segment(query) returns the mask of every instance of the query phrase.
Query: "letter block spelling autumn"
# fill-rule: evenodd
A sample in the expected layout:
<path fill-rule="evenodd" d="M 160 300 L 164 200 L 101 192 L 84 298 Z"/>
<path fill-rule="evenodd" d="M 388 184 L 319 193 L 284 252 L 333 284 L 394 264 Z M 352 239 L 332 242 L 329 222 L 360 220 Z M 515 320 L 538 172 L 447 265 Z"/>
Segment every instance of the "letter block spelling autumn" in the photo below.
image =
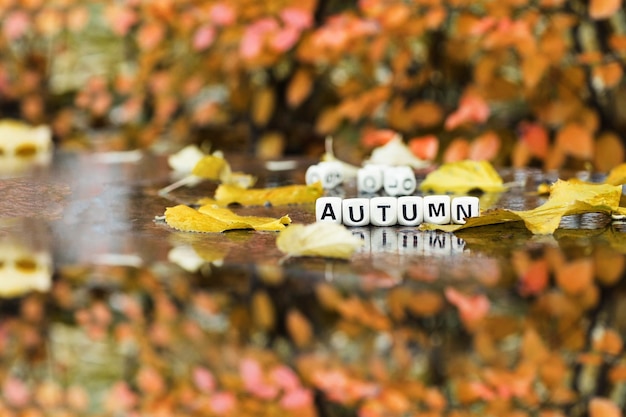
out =
<path fill-rule="evenodd" d="M 435 224 L 464 224 L 468 217 L 479 217 L 479 198 L 472 196 L 451 197 L 447 195 L 429 195 L 424 197 L 416 196 L 360 198 L 321 197 L 316 200 L 316 220 L 343 224 L 350 227 L 360 227 L 370 225 L 382 227 L 399 225 L 404 226 L 417 226 L 423 222 Z"/>

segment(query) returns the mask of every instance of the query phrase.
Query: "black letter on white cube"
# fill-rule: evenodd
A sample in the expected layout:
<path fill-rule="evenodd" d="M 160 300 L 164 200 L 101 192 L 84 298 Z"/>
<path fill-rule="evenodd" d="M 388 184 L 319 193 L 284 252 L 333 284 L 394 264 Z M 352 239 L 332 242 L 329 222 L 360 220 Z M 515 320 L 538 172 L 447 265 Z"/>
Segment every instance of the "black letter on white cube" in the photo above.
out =
<path fill-rule="evenodd" d="M 342 222 L 342 199 L 339 197 L 321 197 L 316 200 L 316 220 L 319 222 L 331 222 L 341 224 Z"/>

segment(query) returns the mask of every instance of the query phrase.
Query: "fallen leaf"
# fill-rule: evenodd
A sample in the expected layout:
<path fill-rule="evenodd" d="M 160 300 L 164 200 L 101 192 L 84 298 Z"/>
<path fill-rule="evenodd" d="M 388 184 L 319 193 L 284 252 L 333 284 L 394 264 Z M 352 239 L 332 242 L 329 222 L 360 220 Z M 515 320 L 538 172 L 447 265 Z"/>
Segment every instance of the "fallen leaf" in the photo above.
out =
<path fill-rule="evenodd" d="M 284 216 L 279 219 L 268 218 L 249 216 L 240 216 L 227 209 L 214 208 L 205 206 L 201 207 L 202 211 L 194 209 L 185 205 L 178 205 L 178 206 L 166 208 L 165 215 L 165 221 L 172 228 L 183 231 L 196 232 L 205 232 L 220 233 L 227 230 L 242 229 L 269 230 L 280 230 L 291 222 L 288 216 Z"/>
<path fill-rule="evenodd" d="M 348 259 L 363 244 L 361 239 L 353 235 L 345 226 L 333 223 L 323 222 L 317 222 L 307 225 L 296 224 L 285 229 L 279 235 L 276 241 L 278 249 L 290 256 L 309 256 Z"/>
<path fill-rule="evenodd" d="M 289 334 L 295 345 L 301 348 L 311 344 L 314 338 L 313 327 L 307 318 L 299 310 L 292 308 L 287 313 L 285 320 L 285 325 Z"/>
<path fill-rule="evenodd" d="M 600 184 L 588 183 L 575 179 L 566 181 L 561 179 L 552 185 L 548 201 L 542 205 L 534 209 L 522 211 L 516 211 L 504 209 L 496 209 L 483 212 L 480 217 L 467 219 L 465 225 L 436 225 L 424 223 L 419 227 L 423 230 L 439 230 L 452 232 L 467 228 L 517 221 L 523 221 L 527 229 L 534 234 L 552 234 L 558 227 L 562 217 L 566 215 L 601 212 L 608 214 L 615 213 L 626 214 L 626 210 L 620 207 L 621 186 L 614 186 L 607 184 Z"/>
<path fill-rule="evenodd" d="M 428 174 L 424 181 L 420 185 L 421 191 L 432 191 L 436 193 L 445 193 L 449 192 L 462 194 L 477 189 L 487 192 L 499 192 L 505 189 L 502 179 L 490 163 L 486 161 L 478 161 L 464 160 L 466 161 L 453 162 L 444 164 L 438 169 Z"/>
<path fill-rule="evenodd" d="M 275 206 L 291 204 L 297 204 L 310 203 L 314 202 L 323 195 L 323 189 L 320 183 L 309 185 L 291 185 L 271 188 L 257 189 L 248 189 L 235 185 L 223 184 L 218 187 L 215 193 L 215 202 L 221 206 L 226 206 L 230 204 L 237 203 L 246 206 L 258 206 L 268 204 Z M 207 200 L 200 200 L 201 204 Z"/>
<path fill-rule="evenodd" d="M 590 258 L 584 258 L 574 261 L 565 263 L 559 266 L 555 272 L 555 280 L 557 284 L 566 294 L 573 295 L 580 295 L 588 291 L 591 285 L 593 284 L 594 272 L 593 260 Z"/>
<path fill-rule="evenodd" d="M 192 170 L 192 174 L 203 179 L 216 180 L 221 180 L 229 175 L 230 175 L 230 166 L 224 158 L 218 155 L 212 154 L 214 155 L 207 155 L 197 161 Z"/>
<path fill-rule="evenodd" d="M 196 145 L 188 145 L 179 151 L 173 154 L 168 157 L 168 164 L 175 172 L 188 175 L 191 174 L 192 170 L 205 155 Z"/>
<path fill-rule="evenodd" d="M 626 184 L 626 163 L 622 163 L 611 170 L 608 175 L 604 182 L 611 185 L 619 185 Z"/>

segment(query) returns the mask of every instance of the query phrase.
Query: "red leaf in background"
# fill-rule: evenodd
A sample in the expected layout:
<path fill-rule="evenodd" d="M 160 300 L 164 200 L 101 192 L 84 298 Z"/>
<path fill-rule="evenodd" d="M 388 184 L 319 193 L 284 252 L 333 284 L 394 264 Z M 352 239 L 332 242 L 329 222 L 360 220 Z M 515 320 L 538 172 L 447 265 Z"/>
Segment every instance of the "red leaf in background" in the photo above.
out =
<path fill-rule="evenodd" d="M 622 0 L 590 0 L 589 5 L 589 14 L 592 19 L 606 19 L 610 17 L 621 9 L 622 5 Z"/>
<path fill-rule="evenodd" d="M 9 375 L 2 386 L 2 396 L 6 399 L 7 403 L 15 407 L 22 407 L 28 404 L 31 395 L 28 386 L 22 381 Z"/>
<path fill-rule="evenodd" d="M 471 328 L 475 324 L 486 316 L 489 310 L 490 306 L 489 300 L 482 294 L 478 294 L 469 296 L 464 294 L 449 286 L 445 290 L 445 296 L 447 300 L 459 310 L 459 314 L 461 319 L 466 326 Z"/>
<path fill-rule="evenodd" d="M 285 52 L 292 48 L 296 44 L 300 37 L 300 29 L 292 26 L 287 26 L 276 31 L 272 36 L 270 46 L 277 52 Z"/>
<path fill-rule="evenodd" d="M 434 135 L 425 135 L 427 136 L 417 137 L 413 138 L 408 141 L 408 146 L 412 153 L 417 157 L 424 160 L 432 160 L 436 157 L 438 150 L 439 146 L 439 142 L 438 138 Z"/>
<path fill-rule="evenodd" d="M 590 400 L 589 405 L 589 417 L 622 417 L 622 412 L 618 406 L 611 400 L 607 398 L 595 397 Z"/>
<path fill-rule="evenodd" d="M 275 384 L 283 389 L 283 390 L 288 391 L 294 390 L 300 388 L 301 384 L 298 375 L 290 368 L 284 365 L 278 365 L 273 368 L 270 373 L 270 377 Z"/>
<path fill-rule="evenodd" d="M 471 26 L 470 31 L 471 35 L 483 35 L 490 30 L 497 24 L 497 20 L 491 16 L 485 16 Z"/>
<path fill-rule="evenodd" d="M 283 409 L 290 410 L 295 410 L 304 408 L 309 407 L 313 404 L 313 396 L 311 390 L 302 388 L 297 388 L 286 393 L 280 400 L 280 405 Z"/>
<path fill-rule="evenodd" d="M 140 49 L 145 50 L 150 50 L 154 48 L 161 43 L 164 38 L 165 34 L 165 28 L 163 24 L 155 21 L 156 22 L 150 22 L 142 25 L 139 29 L 136 36 L 138 45 Z"/>
<path fill-rule="evenodd" d="M 14 40 L 19 38 L 23 36 L 28 30 L 31 24 L 31 20 L 29 14 L 22 10 L 15 10 L 6 16 L 3 21 L 2 27 L 3 35 L 9 40 Z"/>
<path fill-rule="evenodd" d="M 217 25 L 222 26 L 227 26 L 231 25 L 235 22 L 236 18 L 236 13 L 234 8 L 227 3 L 220 2 L 213 5 L 210 10 L 209 15 L 212 22 Z"/>
<path fill-rule="evenodd" d="M 500 149 L 500 137 L 495 132 L 489 131 L 479 136 L 472 141 L 469 151 L 468 158 L 472 160 L 491 160 L 496 157 Z"/>
<path fill-rule="evenodd" d="M 368 129 L 363 132 L 361 138 L 361 144 L 367 148 L 372 148 L 384 145 L 397 135 L 397 132 L 390 129 Z"/>
<path fill-rule="evenodd" d="M 458 108 L 456 111 L 449 115 L 445 122 L 445 126 L 446 130 L 452 130 L 463 124 L 470 122 L 473 123 L 482 123 L 486 121 L 490 114 L 490 110 L 486 101 L 476 93 L 468 92 L 461 97 Z"/>
<path fill-rule="evenodd" d="M 280 16 L 284 23 L 288 26 L 300 30 L 308 29 L 312 26 L 313 22 L 312 14 L 309 12 L 303 9 L 295 7 L 287 7 L 280 12 Z"/>
<path fill-rule="evenodd" d="M 548 133 L 546 130 L 541 124 L 529 122 L 521 122 L 518 127 L 520 132 L 520 138 L 526 145 L 532 155 L 538 158 L 543 159 L 548 155 L 549 139 Z"/>
<path fill-rule="evenodd" d="M 583 126 L 578 123 L 573 122 L 568 124 L 561 128 L 557 135 L 556 140 L 557 147 L 565 153 L 581 159 L 591 159 L 593 155 L 594 142 L 592 134 Z"/>
<path fill-rule="evenodd" d="M 211 46 L 215 40 L 216 36 L 215 28 L 209 25 L 205 25 L 198 28 L 195 33 L 193 39 L 193 49 L 197 51 L 203 50 Z"/>
<path fill-rule="evenodd" d="M 262 369 L 260 365 L 256 360 L 248 358 L 243 358 L 239 366 L 239 372 L 242 379 L 246 388 L 262 383 L 263 379 L 263 373 Z"/>
<path fill-rule="evenodd" d="M 520 278 L 520 284 L 519 293 L 524 296 L 537 295 L 541 293 L 547 287 L 549 278 L 549 270 L 547 261 L 543 259 L 532 262 Z"/>
<path fill-rule="evenodd" d="M 459 161 L 467 159 L 470 149 L 470 145 L 466 138 L 459 137 L 454 139 L 448 146 L 445 151 L 443 157 L 443 162 L 445 163 Z"/>
<path fill-rule="evenodd" d="M 209 403 L 212 411 L 218 415 L 223 414 L 227 414 L 231 412 L 235 408 L 236 404 L 236 398 L 234 394 L 230 392 L 221 391 L 213 394 L 210 398 Z"/>
<path fill-rule="evenodd" d="M 214 376 L 211 371 L 206 368 L 199 366 L 195 366 L 192 372 L 192 375 L 195 386 L 202 392 L 206 393 L 213 392 L 216 387 L 216 381 Z"/>

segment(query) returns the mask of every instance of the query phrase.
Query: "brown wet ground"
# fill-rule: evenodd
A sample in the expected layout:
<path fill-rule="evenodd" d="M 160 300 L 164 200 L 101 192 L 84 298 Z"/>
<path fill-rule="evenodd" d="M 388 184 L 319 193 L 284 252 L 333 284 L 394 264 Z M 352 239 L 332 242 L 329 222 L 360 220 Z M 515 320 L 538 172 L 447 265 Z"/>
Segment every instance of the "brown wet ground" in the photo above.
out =
<path fill-rule="evenodd" d="M 353 230 L 367 243 L 350 261 L 315 259 L 285 259 L 275 246 L 276 233 L 244 231 L 210 234 L 176 232 L 157 219 L 167 207 L 211 195 L 216 185 L 208 182 L 160 196 L 158 190 L 174 181 L 164 155 L 120 154 L 126 160 L 86 154 L 59 153 L 49 167 L 39 167 L 20 176 L 0 179 L 0 280 L 26 282 L 37 273 L 49 277 L 38 289 L 0 298 L 4 318 L 0 327 L 0 376 L 10 393 L 16 380 L 24 384 L 29 395 L 22 403 L 7 395 L 0 406 L 20 416 L 25 410 L 46 408 L 37 388 L 51 382 L 61 393 L 81 385 L 88 401 L 82 409 L 59 399 L 53 406 L 77 415 L 119 415 L 110 394 L 122 384 L 135 399 L 123 412 L 150 413 L 159 405 L 182 415 L 211 415 L 216 409 L 190 408 L 189 403 L 214 394 L 203 391 L 190 376 L 198 366 L 215 374 L 219 388 L 236 400 L 224 415 L 409 415 L 423 411 L 446 416 L 460 411 L 474 415 L 553 412 L 585 416 L 594 397 L 609 398 L 624 407 L 623 337 L 626 333 L 623 280 L 626 248 L 622 224 L 594 214 L 566 218 L 555 236 L 533 236 L 520 226 L 489 227 L 456 235 L 421 232 L 405 228 L 361 228 Z M 280 403 L 281 393 L 266 398 L 247 387 L 241 357 L 261 363 L 266 371 L 279 363 L 295 370 L 311 400 L 295 411 Z M 505 194 L 481 196 L 483 207 L 533 208 L 544 201 L 535 191 L 538 184 L 558 177 L 530 170 L 504 172 L 505 181 L 517 184 Z M 258 175 L 260 187 L 302 182 L 309 161 L 298 160 L 295 170 L 268 171 L 262 162 L 231 155 L 233 168 Z M 277 216 L 288 214 L 296 224 L 315 220 L 312 205 L 278 207 L 234 208 L 238 213 Z M 344 392 L 347 374 L 351 385 L 367 384 L 362 393 Z M 331 376 L 343 375 L 343 385 L 324 385 Z M 353 184 L 348 184 L 342 195 L 353 195 Z M 336 373 L 317 375 L 316 368 Z M 526 380 L 521 388 L 511 381 Z"/>

